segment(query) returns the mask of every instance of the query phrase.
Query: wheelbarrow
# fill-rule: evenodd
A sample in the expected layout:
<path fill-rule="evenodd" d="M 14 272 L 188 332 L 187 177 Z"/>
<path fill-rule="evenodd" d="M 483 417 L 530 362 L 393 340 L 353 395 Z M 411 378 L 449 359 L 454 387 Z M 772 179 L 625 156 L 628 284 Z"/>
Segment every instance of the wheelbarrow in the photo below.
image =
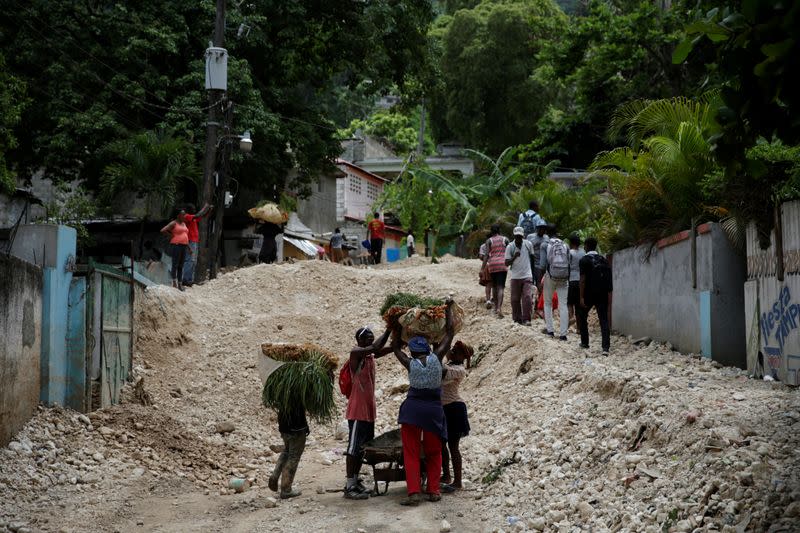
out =
<path fill-rule="evenodd" d="M 396 429 L 387 432 L 365 443 L 363 447 L 364 451 L 363 463 L 372 467 L 374 483 L 374 495 L 384 495 L 388 492 L 389 482 L 406 481 L 406 475 L 404 467 L 403 450 L 400 429 Z M 421 465 L 424 465 L 424 451 L 420 450 Z M 379 482 L 386 483 L 382 492 L 379 487 Z"/>

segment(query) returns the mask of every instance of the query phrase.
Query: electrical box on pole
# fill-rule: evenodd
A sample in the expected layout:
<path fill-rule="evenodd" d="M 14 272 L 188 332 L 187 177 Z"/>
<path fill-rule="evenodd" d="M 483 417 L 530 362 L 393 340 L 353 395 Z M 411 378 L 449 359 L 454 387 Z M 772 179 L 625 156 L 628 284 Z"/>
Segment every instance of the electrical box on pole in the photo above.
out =
<path fill-rule="evenodd" d="M 206 90 L 212 90 L 227 91 L 227 66 L 228 54 L 226 48 L 216 47 L 208 47 L 205 52 L 205 86 Z"/>

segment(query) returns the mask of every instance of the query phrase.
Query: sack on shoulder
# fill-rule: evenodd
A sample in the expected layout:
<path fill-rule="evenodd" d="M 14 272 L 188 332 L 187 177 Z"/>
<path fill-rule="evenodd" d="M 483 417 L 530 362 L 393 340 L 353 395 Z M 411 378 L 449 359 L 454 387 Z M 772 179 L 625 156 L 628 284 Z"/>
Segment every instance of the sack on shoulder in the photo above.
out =
<path fill-rule="evenodd" d="M 491 284 L 491 275 L 488 269 L 488 265 L 480 269 L 479 276 L 479 285 L 484 286 Z"/>

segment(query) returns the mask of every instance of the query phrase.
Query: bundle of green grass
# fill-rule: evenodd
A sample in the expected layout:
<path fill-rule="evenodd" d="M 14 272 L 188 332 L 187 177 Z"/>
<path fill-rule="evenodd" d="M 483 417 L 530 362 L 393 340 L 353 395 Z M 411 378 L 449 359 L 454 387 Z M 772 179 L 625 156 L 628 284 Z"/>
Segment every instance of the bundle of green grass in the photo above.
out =
<path fill-rule="evenodd" d="M 333 386 L 334 372 L 338 365 L 338 357 L 331 352 L 313 344 L 274 344 L 266 343 L 261 346 L 263 355 L 284 363 L 268 377 L 262 391 L 262 402 L 264 406 L 286 413 L 301 404 L 308 415 L 320 423 L 331 421 L 336 411 Z"/>

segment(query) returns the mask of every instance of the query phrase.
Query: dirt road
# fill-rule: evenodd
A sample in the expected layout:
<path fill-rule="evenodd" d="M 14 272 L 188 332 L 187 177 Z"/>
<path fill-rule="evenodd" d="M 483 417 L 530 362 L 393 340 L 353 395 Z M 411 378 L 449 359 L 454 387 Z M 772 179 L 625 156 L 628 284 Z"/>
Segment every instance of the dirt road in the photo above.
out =
<path fill-rule="evenodd" d="M 58 409 L 41 409 L 11 445 L 0 452 L 0 531 L 329 531 L 340 532 L 440 531 L 444 519 L 454 531 L 544 530 L 549 531 L 792 531 L 800 521 L 800 393 L 780 384 L 749 380 L 743 372 L 672 351 L 665 345 L 633 346 L 623 337 L 613 337 L 611 357 L 599 357 L 599 345 L 582 352 L 573 333 L 567 343 L 545 337 L 537 330 L 497 319 L 480 306 L 476 261 L 448 260 L 433 266 L 416 259 L 367 271 L 318 262 L 251 267 L 223 275 L 220 279 L 182 293 L 166 288 L 151 289 L 137 304 L 138 331 L 135 371 L 153 405 L 130 403 L 84 416 Z M 398 506 L 405 485 L 393 484 L 388 495 L 361 502 L 346 501 L 337 491 L 344 484 L 343 441 L 336 438 L 336 424 L 315 425 L 297 477 L 303 497 L 276 502 L 265 484 L 276 456 L 269 446 L 280 442 L 274 414 L 260 405 L 260 383 L 254 364 L 258 345 L 265 341 L 314 342 L 345 356 L 358 326 L 381 327 L 378 310 L 385 295 L 400 290 L 440 297 L 452 292 L 468 313 L 461 339 L 475 346 L 478 362 L 463 386 L 474 432 L 463 442 L 468 489 L 412 510 Z M 394 428 L 405 376 L 393 357 L 378 360 L 378 433 Z M 231 494 L 226 485 L 231 476 L 249 477 L 254 486 L 240 494 Z M 218 433 L 222 422 L 233 424 L 233 432 Z"/>

